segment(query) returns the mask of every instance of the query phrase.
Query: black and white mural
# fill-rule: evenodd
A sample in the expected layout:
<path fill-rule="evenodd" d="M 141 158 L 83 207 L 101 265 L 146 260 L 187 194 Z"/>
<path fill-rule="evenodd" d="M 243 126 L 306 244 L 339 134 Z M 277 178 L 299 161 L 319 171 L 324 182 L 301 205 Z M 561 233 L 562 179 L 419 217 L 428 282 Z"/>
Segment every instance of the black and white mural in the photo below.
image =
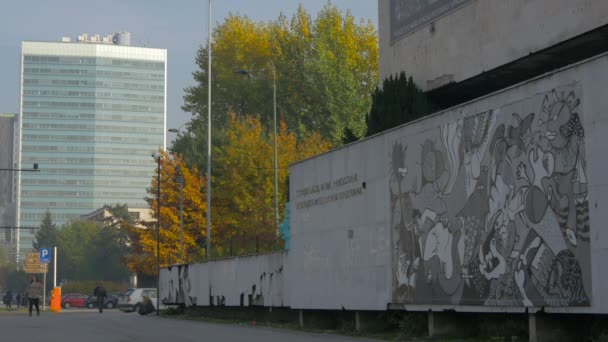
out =
<path fill-rule="evenodd" d="M 495 109 L 478 113 L 463 113 L 462 118 L 418 134 L 399 137 L 390 143 L 390 195 L 393 250 L 393 299 L 395 303 L 508 306 L 586 306 L 590 304 L 591 287 L 589 236 L 590 230 L 585 151 L 585 131 L 582 124 L 583 110 L 580 85 L 574 84 L 554 89 Z"/>

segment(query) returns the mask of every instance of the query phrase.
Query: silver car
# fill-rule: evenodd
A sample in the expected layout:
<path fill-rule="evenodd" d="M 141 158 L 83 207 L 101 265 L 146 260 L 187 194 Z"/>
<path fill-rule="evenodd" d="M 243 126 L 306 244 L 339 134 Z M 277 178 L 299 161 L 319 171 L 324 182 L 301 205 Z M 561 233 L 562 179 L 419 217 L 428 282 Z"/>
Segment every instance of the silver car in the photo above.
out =
<path fill-rule="evenodd" d="M 144 305 L 144 297 L 150 298 L 154 306 L 156 306 L 157 293 L 155 288 L 138 288 L 129 290 L 119 296 L 117 306 L 119 310 L 126 312 L 137 312 L 140 306 Z"/>

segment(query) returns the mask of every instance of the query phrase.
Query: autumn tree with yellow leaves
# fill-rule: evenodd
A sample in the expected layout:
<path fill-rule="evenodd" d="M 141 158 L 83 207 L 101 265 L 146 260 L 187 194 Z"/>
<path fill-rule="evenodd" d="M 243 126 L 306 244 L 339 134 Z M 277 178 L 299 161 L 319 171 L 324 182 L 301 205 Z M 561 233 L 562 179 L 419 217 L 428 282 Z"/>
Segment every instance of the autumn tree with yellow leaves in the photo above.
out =
<path fill-rule="evenodd" d="M 283 243 L 278 233 L 274 218 L 274 134 L 263 125 L 259 116 L 252 115 L 242 118 L 230 112 L 224 145 L 216 149 L 214 159 L 218 166 L 212 170 L 213 190 L 211 240 L 212 256 L 219 257 L 263 252 L 281 249 Z M 189 168 L 180 155 L 161 151 L 160 201 L 161 205 L 160 216 L 160 255 L 161 265 L 206 260 L 206 183 L 196 167 Z M 295 133 L 288 130 L 286 123 L 281 121 L 277 136 L 279 212 L 282 218 L 287 197 L 289 165 L 296 161 L 324 152 L 332 147 L 331 142 L 317 133 L 307 134 L 299 140 Z M 143 222 L 146 228 L 130 227 L 129 232 L 131 247 L 128 263 L 131 270 L 140 274 L 156 274 L 156 221 Z M 185 177 L 184 194 L 184 242 L 188 260 L 180 259 L 180 233 L 179 210 L 180 192 L 177 177 L 177 166 Z M 147 198 L 155 220 L 158 206 L 157 195 L 158 176 L 154 175 L 151 180 Z"/>
<path fill-rule="evenodd" d="M 217 236 L 216 246 L 218 255 L 235 255 L 280 249 L 283 243 L 278 234 L 274 216 L 274 136 L 272 130 L 266 129 L 259 116 L 248 115 L 241 119 L 233 111 L 229 116 L 229 125 L 226 136 L 226 144 L 217 151 L 215 159 L 219 165 L 213 176 L 214 184 L 214 205 L 212 206 L 213 228 Z M 277 138 L 279 212 L 282 219 L 287 195 L 289 165 L 299 160 L 328 150 L 332 146 L 330 141 L 321 137 L 318 133 L 307 134 L 299 140 L 294 132 L 289 131 L 285 122 L 280 122 Z"/>
<path fill-rule="evenodd" d="M 211 179 L 213 191 L 211 239 L 212 255 L 216 257 L 268 251 L 282 248 L 274 217 L 274 170 L 273 69 L 276 73 L 278 134 L 277 138 L 278 156 L 279 212 L 282 220 L 288 196 L 288 168 L 291 163 L 326 151 L 333 146 L 339 146 L 347 138 L 361 138 L 366 132 L 365 118 L 371 107 L 372 95 L 378 82 L 378 48 L 377 33 L 371 22 L 357 21 L 350 12 L 343 13 L 329 1 L 314 18 L 301 6 L 290 19 L 281 14 L 275 21 L 256 22 L 243 15 L 231 15 L 214 28 L 212 50 L 212 143 L 213 153 Z M 203 46 L 196 55 L 197 70 L 193 73 L 195 85 L 185 90 L 183 109 L 194 114 L 170 149 L 174 155 L 162 163 L 177 161 L 201 169 L 207 168 L 207 130 L 207 47 Z M 177 188 L 172 182 L 171 167 L 162 167 L 161 186 L 161 224 L 161 262 L 165 264 L 179 255 Z M 206 182 L 198 175 L 200 183 L 197 189 L 199 202 L 187 201 L 184 208 L 198 215 L 197 230 L 189 232 L 192 256 L 205 257 Z M 153 225 L 141 234 L 141 259 L 155 257 L 155 231 Z M 149 192 L 151 207 L 155 209 L 156 184 L 153 178 Z"/>
<path fill-rule="evenodd" d="M 205 185 L 205 180 L 196 167 L 188 167 L 181 156 L 164 151 L 160 151 L 160 245 L 160 259 L 162 265 L 201 260 L 205 257 L 206 221 L 205 215 L 206 207 L 201 191 Z M 129 268 L 139 274 L 156 274 L 157 238 L 157 211 L 158 207 L 157 194 L 158 177 L 156 172 L 147 191 L 148 195 L 147 200 L 153 212 L 153 221 L 142 222 L 145 228 L 133 226 L 129 229 L 129 235 L 131 246 L 131 252 L 127 261 Z M 178 169 L 183 176 L 183 214 L 184 258 L 181 257 L 180 238 L 180 224 L 179 215 L 181 194 L 178 178 Z"/>

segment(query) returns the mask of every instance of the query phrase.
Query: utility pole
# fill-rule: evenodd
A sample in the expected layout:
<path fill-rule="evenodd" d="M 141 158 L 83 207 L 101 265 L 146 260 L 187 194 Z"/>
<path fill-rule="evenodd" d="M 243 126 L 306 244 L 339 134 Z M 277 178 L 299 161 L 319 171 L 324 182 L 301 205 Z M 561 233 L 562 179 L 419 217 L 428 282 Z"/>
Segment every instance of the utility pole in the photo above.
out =
<path fill-rule="evenodd" d="M 161 180 L 161 155 L 156 152 L 153 156 L 157 162 L 157 282 L 156 286 L 157 292 L 156 296 L 157 296 L 156 313 L 158 317 L 160 313 L 160 250 L 160 240 L 161 218 L 160 214 L 161 200 L 160 186 Z"/>
<path fill-rule="evenodd" d="M 279 234 L 279 213 L 278 206 L 279 208 L 278 191 L 278 166 L 277 143 L 277 112 L 276 89 L 276 69 L 274 64 L 271 60 L 273 79 L 273 107 L 274 129 L 274 186 L 275 208 L 275 226 L 277 237 Z"/>
<path fill-rule="evenodd" d="M 184 185 L 185 179 L 180 167 L 178 165 L 177 170 L 177 180 L 180 186 L 180 209 L 179 213 L 180 227 L 180 259 L 181 263 L 184 263 L 184 242 L 183 219 L 183 212 L 184 192 L 183 194 L 184 189 Z"/>
<path fill-rule="evenodd" d="M 211 181 L 211 84 L 211 67 L 212 55 L 211 51 L 212 43 L 212 21 L 211 6 L 212 0 L 209 0 L 208 17 L 208 94 L 208 119 L 207 126 L 208 124 L 207 164 L 207 217 L 206 252 L 207 260 L 211 259 Z"/>

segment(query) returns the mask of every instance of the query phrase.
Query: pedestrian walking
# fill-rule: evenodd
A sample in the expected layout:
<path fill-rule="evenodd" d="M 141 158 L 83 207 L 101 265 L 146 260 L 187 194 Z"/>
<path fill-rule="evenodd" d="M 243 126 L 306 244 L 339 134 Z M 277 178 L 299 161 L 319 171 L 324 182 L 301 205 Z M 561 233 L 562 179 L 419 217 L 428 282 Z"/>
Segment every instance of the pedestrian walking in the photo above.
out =
<path fill-rule="evenodd" d="M 38 316 L 40 315 L 39 302 L 43 289 L 42 284 L 38 280 L 38 278 L 34 275 L 31 279 L 27 289 L 27 295 L 29 303 L 29 315 L 31 318 L 34 305 Z"/>
<path fill-rule="evenodd" d="M 3 299 L 7 308 L 10 309 L 11 309 L 12 302 L 13 296 L 11 290 L 8 290 L 5 295 Z"/>
<path fill-rule="evenodd" d="M 17 308 L 20 308 L 21 306 L 21 293 L 18 293 L 16 297 L 16 302 Z"/>
<path fill-rule="evenodd" d="M 107 295 L 107 293 L 105 289 L 101 283 L 100 282 L 94 290 L 94 294 L 97 298 L 97 304 L 99 312 L 99 313 L 103 313 L 104 301 L 104 300 Z"/>

